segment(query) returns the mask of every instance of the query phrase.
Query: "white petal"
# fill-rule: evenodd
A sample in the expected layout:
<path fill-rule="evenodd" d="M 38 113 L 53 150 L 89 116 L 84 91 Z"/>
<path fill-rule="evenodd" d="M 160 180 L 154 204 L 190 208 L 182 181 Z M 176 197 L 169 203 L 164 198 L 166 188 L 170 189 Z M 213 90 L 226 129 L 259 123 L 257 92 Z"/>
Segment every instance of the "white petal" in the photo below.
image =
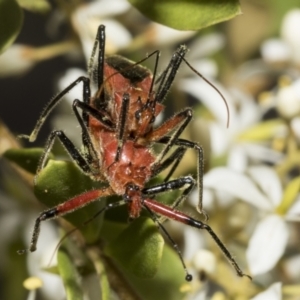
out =
<path fill-rule="evenodd" d="M 31 68 L 33 67 L 35 63 L 33 59 L 31 58 L 30 53 L 30 52 L 35 50 L 34 49 L 24 45 L 18 44 L 16 44 L 11 46 L 8 50 L 1 54 L 0 59 L 0 77 L 3 77 L 19 75 L 26 72 Z"/>
<path fill-rule="evenodd" d="M 258 223 L 252 236 L 250 240 L 246 255 L 251 274 L 255 276 L 256 275 L 265 273 L 272 269 L 276 264 L 283 254 L 286 246 L 289 234 L 287 226 L 281 217 L 277 215 L 270 215 Z"/>
<path fill-rule="evenodd" d="M 194 266 L 198 272 L 200 271 L 204 271 L 209 274 L 213 274 L 215 272 L 216 268 L 216 258 L 214 254 L 210 251 L 204 249 L 200 249 L 194 254 L 193 263 Z"/>
<path fill-rule="evenodd" d="M 299 255 L 295 255 L 285 260 L 284 259 L 283 265 L 284 263 L 284 268 L 283 272 L 293 280 L 298 280 L 299 283 L 300 273 L 300 255 L 298 254 Z"/>
<path fill-rule="evenodd" d="M 224 191 L 229 193 L 237 198 L 256 206 L 263 210 L 271 210 L 272 206 L 268 198 L 260 192 L 256 185 L 248 177 L 241 173 L 233 171 L 228 168 L 220 167 L 221 168 L 216 168 L 208 172 L 204 177 L 204 184 L 205 188 L 210 188 L 221 191 Z"/>
<path fill-rule="evenodd" d="M 281 293 L 282 284 L 281 282 L 277 282 L 277 283 L 272 284 L 268 289 L 263 292 L 262 292 L 250 299 L 253 300 L 281 300 L 282 298 L 282 291 Z"/>
<path fill-rule="evenodd" d="M 76 10 L 76 14 L 80 14 L 85 16 L 86 18 L 90 17 L 105 18 L 123 13 L 127 11 L 130 7 L 130 4 L 125 0 L 114 0 L 114 5 L 112 5 L 111 0 L 100 0 L 102 1 L 97 1 L 91 2 L 87 4 L 82 5 Z"/>
<path fill-rule="evenodd" d="M 247 151 L 248 156 L 252 158 L 254 160 L 259 162 L 263 161 L 273 163 L 278 163 L 284 156 L 283 154 L 274 150 L 273 150 L 266 146 L 258 144 L 245 143 L 247 146 L 245 148 Z"/>
<path fill-rule="evenodd" d="M 197 32 L 193 31 L 182 31 L 171 28 L 157 23 L 152 23 L 148 30 L 152 33 L 151 36 L 151 42 L 157 44 L 161 46 L 183 42 L 185 40 L 193 36 Z M 150 39 L 150 34 L 149 37 Z"/>
<path fill-rule="evenodd" d="M 300 26 L 300 9 L 293 9 L 286 14 L 282 22 L 281 31 L 282 38 L 288 43 L 291 48 L 293 58 L 296 63 L 299 63 L 300 59 L 300 42 L 298 36 L 298 30 L 297 30 Z"/>
<path fill-rule="evenodd" d="M 227 191 L 216 190 L 214 194 L 215 196 L 218 200 L 218 207 L 225 209 L 231 206 L 236 202 L 236 198 L 230 193 L 226 192 Z M 206 209 L 205 202 L 204 203 L 204 210 Z"/>
<path fill-rule="evenodd" d="M 76 80 L 81 76 L 87 76 L 87 72 L 83 70 L 78 68 L 69 68 L 64 74 L 58 81 L 58 90 L 59 92 L 63 90 Z M 82 83 L 78 84 L 73 88 L 64 96 L 67 100 L 69 103 L 70 106 L 76 98 L 80 100 L 83 101 L 82 97 L 83 93 L 83 87 Z"/>
<path fill-rule="evenodd" d="M 280 203 L 282 196 L 282 188 L 281 183 L 277 174 L 274 169 L 266 166 L 257 166 L 249 168 L 248 173 L 261 189 L 264 193 L 271 201 L 275 209 L 275 207 Z"/>
<path fill-rule="evenodd" d="M 127 46 L 131 41 L 131 36 L 128 30 L 120 23 L 113 19 L 108 17 L 113 13 L 117 14 L 126 11 L 129 7 L 128 1 L 123 0 L 117 0 L 117 5 L 112 6 L 109 0 L 104 0 L 102 1 L 98 1 L 87 5 L 81 6 L 73 13 L 72 18 L 73 27 L 77 31 L 80 38 L 87 61 L 89 60 L 99 25 L 102 24 L 106 25 L 106 54 L 114 53 L 120 48 Z M 118 10 L 114 10 L 117 6 Z"/>
<path fill-rule="evenodd" d="M 183 232 L 184 236 L 184 252 L 183 250 L 185 260 L 190 261 L 192 260 L 195 254 L 199 249 L 203 248 L 205 244 L 204 235 L 199 232 L 199 230 L 195 230 L 195 229 L 190 227 L 186 227 Z"/>
<path fill-rule="evenodd" d="M 203 191 L 203 204 L 205 208 L 205 210 L 210 210 L 214 208 L 214 196 L 212 191 L 204 188 Z M 189 202 L 195 207 L 197 207 L 199 202 L 199 196 L 198 189 L 196 188 L 194 188 L 189 198 Z"/>
<path fill-rule="evenodd" d="M 130 33 L 122 24 L 111 19 L 104 19 L 102 23 L 106 26 L 106 52 L 111 53 L 115 53 L 119 49 L 121 49 L 127 47 L 130 43 L 132 39 L 132 37 Z"/>
<path fill-rule="evenodd" d="M 300 138 L 300 117 L 296 117 L 291 120 L 291 126 L 293 131 L 293 135 L 294 133 L 299 140 Z"/>
<path fill-rule="evenodd" d="M 261 47 L 261 53 L 264 60 L 269 63 L 279 62 L 288 61 L 290 58 L 291 52 L 289 46 L 283 41 L 279 39 L 270 39 L 264 42 L 263 43 Z"/>
<path fill-rule="evenodd" d="M 226 129 L 224 125 L 219 124 L 215 122 L 211 122 L 210 127 L 209 125 L 211 144 L 211 148 L 212 154 L 216 156 L 220 156 L 227 152 L 227 150 L 232 142 L 232 138 L 233 134 L 230 133 L 228 129 Z"/>
<path fill-rule="evenodd" d="M 190 48 L 191 49 L 192 49 L 191 53 L 189 55 L 189 60 L 193 60 L 198 59 L 202 57 L 209 56 L 222 49 L 225 45 L 226 40 L 224 35 L 219 33 L 213 33 L 211 34 L 206 34 L 206 35 L 196 39 L 195 41 L 191 43 Z"/>
<path fill-rule="evenodd" d="M 218 67 L 215 61 L 214 61 L 210 59 L 198 59 L 197 61 L 193 62 L 193 68 L 205 77 L 215 78 L 218 74 Z M 189 69 L 187 69 L 188 73 L 187 72 L 186 76 L 191 76 L 191 70 Z M 199 79 L 198 75 L 194 73 L 194 76 L 198 77 L 198 79 Z M 182 71 L 181 74 L 182 76 Z"/>
<path fill-rule="evenodd" d="M 296 200 L 288 211 L 286 215 L 286 218 L 289 219 L 293 216 L 297 217 L 299 221 L 300 215 L 300 195 L 298 195 Z"/>
<path fill-rule="evenodd" d="M 227 164 L 229 168 L 238 172 L 243 172 L 245 171 L 248 164 L 248 159 L 243 145 L 239 144 L 235 144 L 231 149 L 228 156 L 227 163 Z"/>
<path fill-rule="evenodd" d="M 291 85 L 284 87 L 280 88 L 276 96 L 276 107 L 279 113 L 284 117 L 290 119 L 298 115 L 300 111 L 300 104 L 299 85 L 299 81 L 297 81 Z"/>
<path fill-rule="evenodd" d="M 237 107 L 239 107 L 238 112 L 235 119 L 232 119 L 232 122 L 230 122 L 230 127 L 233 126 L 237 127 L 238 131 L 241 131 L 248 128 L 259 121 L 261 116 L 258 105 L 256 103 L 253 97 L 237 89 L 231 89 L 230 91 L 235 102 Z"/>

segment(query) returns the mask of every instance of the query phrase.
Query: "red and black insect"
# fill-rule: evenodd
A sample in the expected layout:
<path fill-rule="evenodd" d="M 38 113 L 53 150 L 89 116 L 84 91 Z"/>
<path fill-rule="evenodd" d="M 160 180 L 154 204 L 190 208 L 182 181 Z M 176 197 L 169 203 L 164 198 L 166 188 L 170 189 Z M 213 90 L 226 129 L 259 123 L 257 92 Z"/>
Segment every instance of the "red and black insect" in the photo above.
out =
<path fill-rule="evenodd" d="M 192 277 L 188 272 L 177 244 L 173 240 L 162 225 L 159 216 L 177 221 L 193 227 L 207 231 L 233 266 L 239 276 L 249 276 L 243 273 L 230 253 L 212 229 L 205 223 L 190 217 L 176 209 L 186 198 L 197 183 L 192 176 L 184 176 L 174 180 L 169 180 L 180 162 L 185 152 L 189 148 L 194 149 L 198 155 L 198 170 L 197 181 L 199 192 L 199 209 L 202 213 L 203 150 L 198 144 L 179 137 L 192 118 L 192 110 L 187 108 L 173 116 L 158 127 L 154 127 L 154 120 L 164 108 L 162 104 L 173 82 L 180 65 L 184 61 L 190 66 L 184 59 L 187 50 L 186 46 L 180 46 L 174 53 L 165 71 L 156 79 L 159 51 L 153 53 L 146 58 L 156 54 L 156 60 L 153 78 L 149 70 L 143 67 L 138 63 L 134 63 L 116 55 L 105 58 L 105 27 L 100 24 L 89 64 L 89 77 L 80 77 L 51 100 L 42 113 L 33 131 L 29 137 L 29 141 L 34 141 L 47 116 L 63 97 L 67 93 L 79 83 L 83 83 L 83 102 L 77 99 L 73 101 L 73 110 L 82 130 L 83 152 L 79 151 L 64 133 L 60 130 L 56 130 L 51 133 L 48 139 L 37 170 L 37 176 L 44 167 L 55 140 L 57 138 L 80 169 L 94 180 L 106 182 L 108 187 L 88 191 L 41 213 L 36 220 L 29 250 L 33 253 L 36 249 L 41 222 L 47 220 L 67 214 L 103 197 L 111 195 L 118 195 L 122 197 L 120 201 L 111 203 L 104 207 L 98 214 L 121 205 L 127 205 L 130 219 L 139 217 L 142 209 L 146 210 L 154 221 L 166 235 L 173 245 L 179 256 L 186 273 L 186 280 L 191 281 Z M 153 199 L 158 194 L 183 188 L 183 192 L 171 207 L 163 204 Z M 169 167 L 171 168 L 164 182 L 150 187 L 146 187 L 147 182 Z M 162 151 L 156 156 L 150 148 L 155 144 L 163 145 Z M 90 80 L 96 80 L 97 90 L 94 96 L 91 95 Z M 94 59 L 98 48 L 97 63 Z M 169 155 L 170 151 L 175 145 L 176 149 Z M 154 90 L 154 85 L 158 85 L 158 89 Z M 97 65 L 95 74 L 93 66 Z M 82 109 L 82 114 L 77 110 Z"/>

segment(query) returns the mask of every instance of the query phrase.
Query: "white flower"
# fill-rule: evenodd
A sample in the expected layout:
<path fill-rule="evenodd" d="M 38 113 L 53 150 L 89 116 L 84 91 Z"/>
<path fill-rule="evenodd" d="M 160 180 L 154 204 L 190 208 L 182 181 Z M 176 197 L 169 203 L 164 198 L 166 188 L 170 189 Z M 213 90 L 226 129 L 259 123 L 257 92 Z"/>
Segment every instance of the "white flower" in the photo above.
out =
<path fill-rule="evenodd" d="M 300 209 L 299 200 L 283 215 L 279 215 L 277 211 L 282 203 L 284 196 L 279 178 L 272 168 L 264 166 L 254 166 L 247 169 L 248 175 L 234 171 L 228 168 L 216 168 L 209 172 L 204 177 L 204 185 L 205 189 L 217 190 L 220 194 L 225 193 L 231 195 L 233 198 L 242 200 L 259 209 L 259 213 L 260 221 L 258 222 L 250 240 L 246 255 L 252 276 L 265 273 L 272 269 L 282 256 L 286 247 L 289 235 L 289 230 L 286 221 L 295 220 L 299 220 L 298 214 Z M 222 203 L 222 197 L 218 200 Z"/>
<path fill-rule="evenodd" d="M 226 90 L 219 82 L 214 79 L 217 74 L 217 67 L 214 62 L 215 68 L 212 68 L 212 64 L 201 64 L 202 60 L 194 61 L 190 64 L 199 71 L 219 90 L 226 100 L 228 105 L 229 115 L 228 115 L 224 101 L 216 90 L 198 76 L 190 71 L 190 76 L 179 81 L 179 88 L 199 100 L 209 111 L 213 115 L 214 119 L 206 122 L 203 124 L 202 120 L 195 120 L 194 125 L 196 134 L 192 137 L 197 141 L 202 141 L 205 132 L 209 129 L 210 155 L 215 157 L 228 156 L 227 164 L 231 168 L 238 171 L 244 171 L 249 164 L 250 159 L 258 162 L 265 161 L 276 163 L 282 158 L 282 155 L 271 149 L 268 146 L 261 142 L 254 141 L 250 139 L 240 138 L 244 133 L 254 127 L 262 119 L 263 109 L 258 105 L 252 96 L 243 92 L 233 88 Z M 202 39 L 204 49 L 215 51 L 222 45 L 220 36 L 216 35 L 213 37 Z M 229 128 L 225 127 L 229 117 Z M 211 46 L 205 47 L 206 42 Z M 201 70 L 201 66 L 207 67 Z M 193 49 L 191 49 L 191 54 L 193 53 Z"/>
<path fill-rule="evenodd" d="M 270 270 L 275 266 L 278 261 L 282 256 L 286 247 L 289 235 L 289 231 L 287 226 L 282 217 L 275 214 L 269 214 L 258 223 L 252 236 L 249 242 L 248 248 L 246 253 L 249 266 L 252 275 L 256 275 L 264 273 Z"/>
<path fill-rule="evenodd" d="M 97 31 L 99 25 L 102 24 L 106 25 L 106 54 L 114 53 L 121 48 L 128 46 L 131 41 L 131 36 L 128 30 L 120 23 L 116 21 L 113 17 L 127 11 L 131 5 L 125 0 L 115 0 L 113 4 L 108 0 L 101 0 L 80 6 L 74 13 L 72 17 L 73 25 L 79 35 L 87 61 L 89 60 L 91 54 Z"/>

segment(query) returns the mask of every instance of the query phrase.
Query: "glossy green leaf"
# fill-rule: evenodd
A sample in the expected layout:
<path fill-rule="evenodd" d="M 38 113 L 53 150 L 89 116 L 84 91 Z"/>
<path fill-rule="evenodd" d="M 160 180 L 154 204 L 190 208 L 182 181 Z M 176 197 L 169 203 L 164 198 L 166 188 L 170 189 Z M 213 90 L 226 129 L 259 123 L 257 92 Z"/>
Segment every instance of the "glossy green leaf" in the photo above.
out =
<path fill-rule="evenodd" d="M 102 228 L 101 227 L 101 232 L 100 234 L 102 239 L 107 243 L 109 243 L 116 239 L 126 228 L 128 225 L 128 212 L 126 211 L 127 220 L 126 224 L 125 222 L 112 221 L 108 219 L 107 218 L 107 214 L 105 214 L 105 217 Z M 115 209 L 110 210 L 113 212 L 114 210 Z M 128 208 L 124 206 L 124 208 L 126 208 L 127 209 Z"/>
<path fill-rule="evenodd" d="M 164 247 L 160 265 L 158 270 L 154 278 L 145 280 L 145 279 L 136 277 L 130 273 L 124 268 L 123 271 L 127 280 L 135 287 L 138 292 L 142 297 L 143 300 L 155 300 L 159 299 L 170 300 L 180 300 L 184 299 L 185 291 L 191 289 L 190 284 L 185 281 L 185 273 L 179 258 L 176 252 L 167 243 Z"/>
<path fill-rule="evenodd" d="M 239 2 L 238 0 L 160 0 L 128 0 L 132 5 L 136 7 L 139 11 L 150 19 L 154 21 L 179 30 L 197 30 L 232 18 L 241 13 Z"/>
<path fill-rule="evenodd" d="M 163 249 L 164 241 L 156 226 L 152 220 L 144 217 L 140 217 L 132 222 L 117 238 L 106 247 L 105 252 L 120 264 L 127 270 L 139 278 L 151 278 L 156 274 L 160 264 Z"/>
<path fill-rule="evenodd" d="M 64 284 L 66 292 L 66 298 L 69 300 L 79 300 L 84 299 L 84 297 L 82 289 L 80 285 L 79 278 L 80 278 L 72 259 L 65 250 L 61 248 L 58 252 L 57 256 L 59 272 Z"/>
<path fill-rule="evenodd" d="M 15 0 L 0 0 L 0 54 L 13 43 L 20 31 L 22 25 L 23 19 L 23 12 Z"/>
<path fill-rule="evenodd" d="M 37 167 L 42 154 L 45 150 L 41 148 L 24 148 L 22 149 L 10 149 L 6 151 L 3 155 L 5 157 L 27 171 L 33 174 L 37 173 L 36 172 Z M 49 158 L 53 158 L 53 154 L 50 154 Z"/>
<path fill-rule="evenodd" d="M 68 200 L 73 197 L 81 194 L 86 191 L 101 187 L 101 183 L 95 182 L 81 172 L 73 163 L 64 161 L 56 161 L 50 160 L 46 167 L 42 170 L 37 178 L 34 191 L 38 199 L 48 207 L 53 207 Z M 102 201 L 98 200 L 65 216 L 64 217 L 75 226 L 80 228 L 88 242 L 93 242 L 98 238 L 102 222 L 102 217 L 98 217 L 84 226 L 82 224 L 91 218 L 102 209 L 105 204 L 104 198 Z"/>
<path fill-rule="evenodd" d="M 300 177 L 296 177 L 291 181 L 289 183 L 285 189 L 284 192 L 283 198 L 280 204 L 277 208 L 276 210 L 279 214 L 284 215 L 290 209 L 294 202 L 297 198 L 298 193 L 299 195 L 300 185 Z"/>

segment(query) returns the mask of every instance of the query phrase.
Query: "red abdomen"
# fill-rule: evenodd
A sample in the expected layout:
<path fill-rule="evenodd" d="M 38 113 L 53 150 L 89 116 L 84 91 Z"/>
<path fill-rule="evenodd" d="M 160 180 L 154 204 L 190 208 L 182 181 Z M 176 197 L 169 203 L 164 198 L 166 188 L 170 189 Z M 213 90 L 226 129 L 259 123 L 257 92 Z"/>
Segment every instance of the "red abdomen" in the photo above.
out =
<path fill-rule="evenodd" d="M 155 160 L 155 158 L 149 149 L 137 144 L 130 140 L 126 141 L 121 149 L 121 154 L 119 160 L 115 161 L 118 146 L 118 142 L 113 132 L 107 132 L 103 131 L 100 135 L 100 149 L 103 159 L 103 164 L 102 169 L 105 176 L 116 194 L 124 194 L 126 186 L 130 183 L 143 188 L 151 176 L 151 168 L 152 164 Z"/>

